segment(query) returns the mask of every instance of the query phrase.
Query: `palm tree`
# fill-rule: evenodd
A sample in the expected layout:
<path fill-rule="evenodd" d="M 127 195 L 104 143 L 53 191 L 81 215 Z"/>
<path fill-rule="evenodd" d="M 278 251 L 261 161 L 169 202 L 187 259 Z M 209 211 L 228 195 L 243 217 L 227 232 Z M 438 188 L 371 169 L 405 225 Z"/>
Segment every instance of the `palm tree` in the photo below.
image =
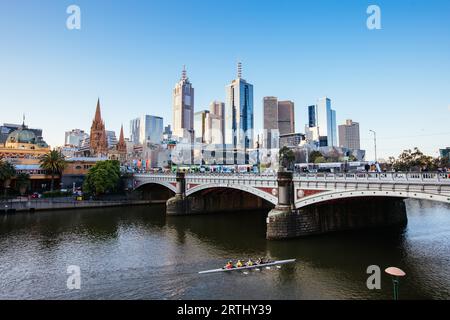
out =
<path fill-rule="evenodd" d="M 30 185 L 30 175 L 27 173 L 19 173 L 16 177 L 16 189 L 21 193 L 19 194 L 24 195 Z"/>
<path fill-rule="evenodd" d="M 15 166 L 10 163 L 6 161 L 0 160 L 0 179 L 3 183 L 4 189 L 4 194 L 5 198 L 7 195 L 7 189 L 10 185 L 11 179 L 16 173 Z"/>
<path fill-rule="evenodd" d="M 51 191 L 55 190 L 54 189 L 54 178 L 56 174 L 60 174 L 60 176 L 62 172 L 66 167 L 66 161 L 64 160 L 64 156 L 59 152 L 57 150 L 53 150 L 48 153 L 42 156 L 40 160 L 40 164 L 42 168 L 51 174 Z"/>

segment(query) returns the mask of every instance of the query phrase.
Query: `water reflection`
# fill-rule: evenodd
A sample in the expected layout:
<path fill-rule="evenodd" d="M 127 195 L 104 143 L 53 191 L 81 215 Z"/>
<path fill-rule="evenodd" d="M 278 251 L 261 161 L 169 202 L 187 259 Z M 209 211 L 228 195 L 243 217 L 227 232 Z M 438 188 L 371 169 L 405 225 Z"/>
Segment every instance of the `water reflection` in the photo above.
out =
<path fill-rule="evenodd" d="M 408 299 L 427 298 L 448 299 L 450 284 L 450 207 L 429 202 L 407 201 L 409 223 L 405 229 L 379 229 L 340 233 L 283 241 L 265 241 L 267 212 L 246 212 L 184 217 L 165 217 L 163 206 L 101 209 L 77 211 L 51 212 L 0 217 L 0 298 L 7 299 L 200 299 L 391 299 L 391 285 L 389 277 L 382 276 L 382 291 L 369 291 L 365 284 L 367 279 L 366 268 L 374 264 L 384 268 L 395 265 L 406 271 L 407 276 L 400 289 L 401 298 Z M 265 270 L 259 273 L 198 276 L 197 271 L 218 267 L 228 259 L 244 258 L 266 256 L 276 259 L 296 258 L 299 263 L 276 270 Z M 66 286 L 66 267 L 74 264 L 80 266 L 82 271 L 82 291 L 67 291 Z"/>

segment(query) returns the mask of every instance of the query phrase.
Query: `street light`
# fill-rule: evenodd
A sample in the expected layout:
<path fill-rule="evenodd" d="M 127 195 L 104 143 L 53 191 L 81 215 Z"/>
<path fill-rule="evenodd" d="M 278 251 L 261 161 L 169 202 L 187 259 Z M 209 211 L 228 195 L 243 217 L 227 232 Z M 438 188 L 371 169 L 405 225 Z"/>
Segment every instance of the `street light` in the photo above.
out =
<path fill-rule="evenodd" d="M 398 300 L 399 296 L 399 278 L 403 277 L 407 274 L 404 271 L 398 268 L 394 267 L 390 267 L 385 270 L 385 272 L 388 274 L 392 276 L 393 286 L 394 293 L 393 291 L 394 300 Z"/>
<path fill-rule="evenodd" d="M 375 158 L 375 162 L 377 162 L 377 149 L 376 136 L 376 132 L 373 130 L 368 130 L 374 134 L 374 142 Z"/>

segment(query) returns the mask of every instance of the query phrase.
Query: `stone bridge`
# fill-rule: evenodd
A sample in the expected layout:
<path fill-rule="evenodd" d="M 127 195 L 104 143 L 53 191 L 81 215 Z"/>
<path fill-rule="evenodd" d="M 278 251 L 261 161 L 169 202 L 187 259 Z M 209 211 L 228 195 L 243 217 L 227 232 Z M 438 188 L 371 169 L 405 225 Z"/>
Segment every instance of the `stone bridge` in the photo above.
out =
<path fill-rule="evenodd" d="M 450 204 L 450 173 L 310 173 L 294 174 L 290 172 L 280 172 L 275 175 L 251 174 L 230 174 L 208 173 L 186 174 L 182 173 L 172 174 L 135 174 L 133 178 L 133 189 L 139 189 L 151 185 L 159 189 L 170 190 L 175 196 L 167 201 L 167 215 L 179 215 L 250 209 L 272 208 L 267 219 L 267 238 L 272 239 L 287 238 L 326 232 L 374 226 L 405 224 L 407 219 L 403 199 L 410 198 L 435 201 Z"/>

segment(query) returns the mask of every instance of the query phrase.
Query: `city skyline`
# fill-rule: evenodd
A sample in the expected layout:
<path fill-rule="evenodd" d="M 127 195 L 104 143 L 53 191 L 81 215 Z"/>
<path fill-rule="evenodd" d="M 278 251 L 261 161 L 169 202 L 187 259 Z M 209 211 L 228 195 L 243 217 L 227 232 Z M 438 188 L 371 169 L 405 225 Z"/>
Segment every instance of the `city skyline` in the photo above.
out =
<path fill-rule="evenodd" d="M 402 150 L 417 146 L 426 153 L 437 156 L 440 148 L 447 147 L 450 95 L 448 91 L 450 65 L 448 59 L 450 48 L 442 39 L 448 38 L 449 31 L 443 23 L 448 17 L 450 5 L 443 1 L 431 8 L 418 1 L 401 5 L 378 1 L 382 11 L 383 29 L 370 31 L 365 27 L 367 2 L 352 6 L 324 1 L 319 5 L 301 3 L 274 7 L 263 1 L 257 9 L 252 2 L 242 4 L 242 10 L 252 13 L 249 18 L 254 25 L 247 33 L 233 38 L 235 49 L 228 49 L 221 44 L 221 35 L 242 27 L 242 12 L 235 12 L 231 19 L 237 23 L 221 27 L 216 24 L 208 31 L 201 28 L 212 19 L 202 15 L 211 9 L 207 3 L 204 8 L 198 4 L 173 13 L 167 23 L 170 27 L 166 32 L 154 33 L 154 27 L 169 15 L 169 5 L 156 1 L 153 6 L 138 2 L 129 8 L 123 4 L 112 4 L 104 7 L 97 3 L 77 2 L 82 11 L 82 28 L 78 32 L 65 29 L 67 3 L 55 4 L 45 0 L 42 4 L 28 3 L 26 7 L 10 4 L 1 10 L 1 33 L 10 48 L 0 54 L 5 70 L 0 79 L 4 92 L 0 97 L 0 107 L 9 114 L 2 113 L 1 123 L 19 123 L 24 112 L 27 117 L 27 125 L 44 129 L 44 139 L 53 147 L 64 144 L 64 132 L 77 128 L 88 132 L 95 100 L 100 96 L 106 129 L 119 132 L 122 122 L 129 133 L 128 122 L 140 113 L 164 117 L 164 125 L 172 124 L 171 91 L 183 65 L 187 66 L 190 78 L 196 89 L 196 113 L 213 100 L 226 101 L 224 86 L 234 78 L 236 61 L 241 60 L 245 65 L 245 76 L 254 86 L 255 131 L 262 129 L 262 97 L 274 95 L 295 102 L 296 131 L 301 133 L 308 122 L 306 107 L 324 95 L 330 97 L 337 112 L 337 125 L 344 124 L 346 119 L 353 119 L 360 123 L 362 149 L 367 150 L 367 159 L 373 159 L 373 141 L 369 129 L 377 132 L 379 157 L 397 156 Z M 263 23 L 272 9 L 287 18 L 282 24 Z M 164 40 L 172 37 L 184 44 L 184 55 L 170 53 L 173 45 Z M 278 45 L 289 44 L 290 51 L 277 52 L 265 46 L 270 39 Z M 187 25 L 175 20 L 184 15 L 193 21 L 202 16 L 205 20 Z M 423 117 L 431 112 L 435 113 L 432 124 Z M 156 45 L 144 44 L 139 40 L 149 37 Z M 127 24 L 115 25 L 118 14 Z M 208 49 L 201 41 L 206 38 L 212 49 Z M 7 30 L 15 30 L 16 38 L 11 38 Z M 46 117 L 50 114 L 54 122 L 50 127 Z M 182 27 L 187 29 L 178 37 L 176 31 Z M 152 17 L 144 22 L 142 12 Z M 191 45 L 183 38 L 190 34 Z M 325 3 L 329 10 L 322 11 Z"/>

